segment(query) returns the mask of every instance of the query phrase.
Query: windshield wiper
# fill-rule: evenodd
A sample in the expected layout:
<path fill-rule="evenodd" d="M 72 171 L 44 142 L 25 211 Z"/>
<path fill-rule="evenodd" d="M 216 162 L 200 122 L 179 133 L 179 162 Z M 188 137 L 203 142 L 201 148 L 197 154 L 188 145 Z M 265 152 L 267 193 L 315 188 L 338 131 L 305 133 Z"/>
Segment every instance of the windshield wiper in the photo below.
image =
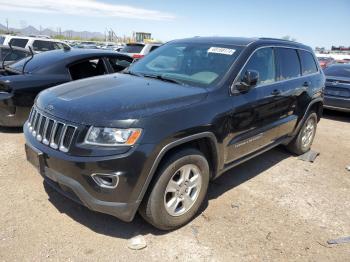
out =
<path fill-rule="evenodd" d="M 124 74 L 129 74 L 134 76 L 143 77 L 143 74 L 132 72 L 134 71 L 127 70 L 122 72 Z"/>
<path fill-rule="evenodd" d="M 144 77 L 146 77 L 158 79 L 162 81 L 164 81 L 174 83 L 180 85 L 184 85 L 186 84 L 178 80 L 171 78 L 164 77 L 163 75 L 157 75 L 147 74 L 143 74 Z"/>

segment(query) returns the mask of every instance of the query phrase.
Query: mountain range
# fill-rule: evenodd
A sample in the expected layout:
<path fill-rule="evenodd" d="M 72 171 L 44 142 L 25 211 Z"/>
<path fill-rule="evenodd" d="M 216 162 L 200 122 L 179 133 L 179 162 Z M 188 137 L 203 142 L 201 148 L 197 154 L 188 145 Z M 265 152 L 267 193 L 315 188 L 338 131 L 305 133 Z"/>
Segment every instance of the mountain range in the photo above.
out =
<path fill-rule="evenodd" d="M 18 34 L 27 35 L 46 35 L 51 37 L 55 36 L 59 34 L 59 32 L 51 29 L 47 28 L 40 30 L 39 30 L 33 26 L 29 25 L 21 29 L 15 28 L 9 28 L 9 32 L 14 32 Z M 95 38 L 104 39 L 104 34 L 97 32 L 81 31 L 67 30 L 65 31 L 61 31 L 60 34 L 68 38 L 77 38 L 88 39 Z M 5 31 L 6 33 L 7 29 L 5 25 L 0 24 L 0 31 Z"/>

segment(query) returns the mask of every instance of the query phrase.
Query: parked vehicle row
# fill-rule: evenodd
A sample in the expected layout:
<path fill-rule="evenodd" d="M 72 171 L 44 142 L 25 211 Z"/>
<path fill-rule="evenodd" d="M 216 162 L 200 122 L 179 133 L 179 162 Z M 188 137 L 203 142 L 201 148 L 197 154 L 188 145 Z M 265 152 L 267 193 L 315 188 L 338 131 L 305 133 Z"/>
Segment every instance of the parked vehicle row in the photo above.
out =
<path fill-rule="evenodd" d="M 7 116 L 17 114 L 17 108 L 7 106 L 20 101 L 29 101 L 28 106 L 34 101 L 22 98 L 27 94 L 20 87 L 27 84 L 30 72 L 33 77 L 42 76 L 41 80 L 34 80 L 32 86 L 49 75 L 59 84 L 63 75 L 66 82 L 76 79 L 81 79 L 46 89 L 39 94 L 24 126 L 27 160 L 36 167 L 47 183 L 61 193 L 93 210 L 112 215 L 125 221 L 131 221 L 138 210 L 148 222 L 156 227 L 165 230 L 177 228 L 191 220 L 198 211 L 206 195 L 209 181 L 215 179 L 229 169 L 278 145 L 284 144 L 295 154 L 304 154 L 311 147 L 322 112 L 325 77 L 311 48 L 301 44 L 283 40 L 263 38 L 205 38 L 199 37 L 173 41 L 161 46 L 120 73 L 88 78 L 84 77 L 104 74 L 122 69 L 121 63 L 110 63 L 110 54 L 92 58 L 76 69 L 74 65 L 65 61 L 78 51 L 55 51 L 48 54 L 48 58 L 43 60 L 37 55 L 22 70 L 26 60 L 22 60 L 5 72 L 9 75 L 1 77 L 1 97 L 9 96 L 7 102 L 0 104 L 7 109 Z M 59 67 L 46 62 L 54 55 L 66 55 Z M 127 67 L 130 57 L 120 54 L 119 60 Z M 118 65 L 117 70 L 113 69 L 113 64 Z"/>
<path fill-rule="evenodd" d="M 69 45 L 61 41 L 55 40 L 56 39 L 51 39 L 35 37 L 20 36 L 6 35 L 0 35 L 0 45 L 10 45 L 14 47 L 18 47 L 27 49 L 28 51 L 30 47 L 34 52 L 43 52 L 47 51 L 61 49 L 65 49 L 63 48 L 69 49 Z"/>

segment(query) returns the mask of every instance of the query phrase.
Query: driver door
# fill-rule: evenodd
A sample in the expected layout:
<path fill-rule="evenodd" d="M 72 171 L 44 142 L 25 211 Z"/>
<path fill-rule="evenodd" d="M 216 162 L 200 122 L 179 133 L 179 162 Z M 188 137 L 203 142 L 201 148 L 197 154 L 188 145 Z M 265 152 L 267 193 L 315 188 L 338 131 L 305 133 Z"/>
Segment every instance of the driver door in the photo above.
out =
<path fill-rule="evenodd" d="M 280 110 L 283 105 L 283 97 L 279 89 L 279 85 L 276 81 L 277 77 L 277 69 L 274 52 L 274 49 L 270 47 L 264 47 L 255 51 L 246 64 L 235 82 L 241 82 L 248 71 L 255 71 L 259 74 L 257 85 L 250 86 L 248 91 L 244 92 L 232 97 L 232 106 L 234 109 L 230 117 L 231 129 L 227 141 L 227 149 L 225 159 L 226 164 L 245 156 L 274 142 L 278 137 L 278 128 L 281 117 Z"/>

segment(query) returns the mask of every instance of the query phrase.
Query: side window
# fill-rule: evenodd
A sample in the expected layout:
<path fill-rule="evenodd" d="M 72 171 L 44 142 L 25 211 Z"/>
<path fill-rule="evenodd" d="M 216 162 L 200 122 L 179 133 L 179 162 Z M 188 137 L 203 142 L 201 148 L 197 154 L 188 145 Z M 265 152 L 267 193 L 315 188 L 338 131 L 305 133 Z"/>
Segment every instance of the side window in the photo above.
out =
<path fill-rule="evenodd" d="M 119 72 L 130 66 L 131 62 L 132 64 L 133 59 L 128 57 L 108 57 L 107 59 L 111 65 L 113 69 L 114 72 Z"/>
<path fill-rule="evenodd" d="M 150 48 L 150 52 L 151 52 L 158 48 L 160 46 L 153 46 Z"/>
<path fill-rule="evenodd" d="M 287 48 L 276 48 L 276 54 L 279 67 L 280 71 L 280 73 L 278 77 L 278 80 L 286 80 L 292 78 L 297 77 L 301 75 L 299 58 L 295 49 Z"/>
<path fill-rule="evenodd" d="M 40 40 L 35 40 L 33 43 L 33 47 L 34 51 L 38 51 L 41 52 L 53 50 L 55 49 L 54 44 L 53 42 Z"/>
<path fill-rule="evenodd" d="M 25 48 L 26 44 L 28 43 L 28 39 L 12 38 L 9 43 L 11 43 L 12 46 L 15 46 Z"/>
<path fill-rule="evenodd" d="M 59 42 L 55 42 L 53 43 L 54 49 L 64 49 L 64 48 L 66 45 L 62 43 Z"/>
<path fill-rule="evenodd" d="M 6 61 L 16 61 L 26 57 L 28 55 L 24 52 L 19 50 L 13 50 L 13 52 L 6 57 Z"/>
<path fill-rule="evenodd" d="M 276 74 L 276 69 L 274 57 L 274 53 L 272 48 L 263 48 L 258 50 L 253 54 L 244 68 L 240 77 L 242 81 L 242 79 L 247 71 L 254 70 L 258 72 L 259 74 L 259 79 L 257 85 L 262 84 L 266 84 L 275 82 Z"/>
<path fill-rule="evenodd" d="M 97 59 L 92 59 L 84 60 L 69 67 L 69 70 L 72 80 L 75 80 L 90 77 L 107 74 L 107 71 L 102 58 L 95 58 Z"/>
<path fill-rule="evenodd" d="M 0 49 L 1 54 L 0 57 L 1 59 L 5 59 L 3 58 L 10 52 L 10 48 L 6 48 L 4 47 Z"/>
<path fill-rule="evenodd" d="M 302 69 L 302 74 L 305 75 L 315 73 L 318 71 L 316 63 L 313 56 L 310 52 L 302 50 L 299 50 L 300 57 L 301 61 Z"/>

